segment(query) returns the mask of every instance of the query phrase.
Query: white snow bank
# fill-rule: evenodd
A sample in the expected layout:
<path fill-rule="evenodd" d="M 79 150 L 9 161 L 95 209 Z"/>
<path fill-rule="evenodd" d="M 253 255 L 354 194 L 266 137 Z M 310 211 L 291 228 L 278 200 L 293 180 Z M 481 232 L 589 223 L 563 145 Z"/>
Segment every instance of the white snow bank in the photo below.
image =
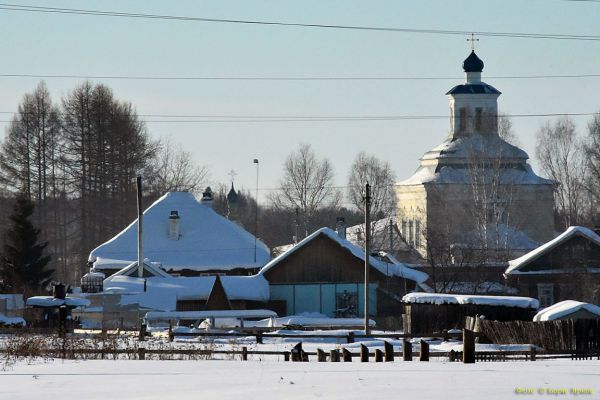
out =
<path fill-rule="evenodd" d="M 25 326 L 26 324 L 25 320 L 23 318 L 19 317 L 8 317 L 2 314 L 0 314 L 0 325 L 18 325 Z"/>
<path fill-rule="evenodd" d="M 333 326 L 346 327 L 355 327 L 364 325 L 364 319 L 360 318 L 336 318 L 320 317 L 298 316 L 285 316 L 269 321 L 273 325 L 266 325 L 264 326 L 283 327 L 292 325 L 296 325 L 306 327 L 329 327 Z M 369 325 L 372 326 L 376 325 L 375 321 L 369 319 Z"/>
<path fill-rule="evenodd" d="M 559 319 L 563 317 L 574 313 L 580 310 L 584 310 L 600 318 L 600 307 L 596 305 L 572 300 L 566 300 L 548 307 L 541 310 L 534 316 L 533 321 L 550 321 Z"/>
<path fill-rule="evenodd" d="M 538 309 L 540 303 L 536 299 L 525 297 L 501 296 L 466 295 L 443 294 L 435 293 L 411 293 L 404 296 L 402 300 L 406 303 L 410 303 L 445 304 L 467 304 L 482 305 L 499 306 Z"/>
<path fill-rule="evenodd" d="M 64 299 L 59 299 L 52 296 L 35 296 L 27 299 L 26 305 L 32 307 L 37 307 L 50 308 L 59 307 L 65 305 L 68 307 L 88 307 L 91 303 L 88 299 L 82 298 L 72 297 L 68 297 L 68 296 Z"/>

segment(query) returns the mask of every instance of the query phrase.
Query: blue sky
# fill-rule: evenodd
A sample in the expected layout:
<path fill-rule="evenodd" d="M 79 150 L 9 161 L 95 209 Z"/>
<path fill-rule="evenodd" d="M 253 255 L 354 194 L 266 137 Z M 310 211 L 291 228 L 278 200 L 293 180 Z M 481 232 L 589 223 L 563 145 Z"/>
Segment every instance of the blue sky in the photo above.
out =
<path fill-rule="evenodd" d="M 282 27 L 31 13 L 0 10 L 0 74 L 20 73 L 41 74 L 179 76 L 335 76 L 456 77 L 446 80 L 368 81 L 155 81 L 97 80 L 111 86 L 118 98 L 133 102 L 140 114 L 365 116 L 390 115 L 448 115 L 446 91 L 462 80 L 461 63 L 471 50 L 465 36 Z M 600 3 L 591 1 L 531 0 L 478 1 L 168 1 L 40 1 L 19 4 L 234 19 L 268 20 L 290 22 L 434 29 L 600 35 Z M 276 188 L 284 158 L 301 143 L 310 143 L 319 155 L 330 158 L 335 168 L 337 185 L 345 185 L 352 160 L 362 149 L 392 163 L 399 180 L 410 177 L 423 153 L 443 141 L 448 131 L 448 120 L 230 123 L 147 123 L 152 137 L 171 136 L 211 170 L 211 182 L 228 182 L 230 169 L 237 171 L 236 186 L 254 190 L 255 181 L 254 157 L 260 160 L 260 188 Z M 600 77 L 573 79 L 485 79 L 491 76 L 578 74 L 600 74 L 600 41 L 582 41 L 481 37 L 475 48 L 485 63 L 483 79 L 504 93 L 499 99 L 500 109 L 509 114 L 600 112 Z M 23 95 L 35 87 L 39 79 L 0 77 L 0 111 L 14 111 Z M 547 118 L 513 118 L 514 128 L 523 148 L 534 158 L 535 132 Z M 45 79 L 55 101 L 60 99 L 80 81 L 73 79 Z M 582 133 L 590 117 L 573 118 Z"/>

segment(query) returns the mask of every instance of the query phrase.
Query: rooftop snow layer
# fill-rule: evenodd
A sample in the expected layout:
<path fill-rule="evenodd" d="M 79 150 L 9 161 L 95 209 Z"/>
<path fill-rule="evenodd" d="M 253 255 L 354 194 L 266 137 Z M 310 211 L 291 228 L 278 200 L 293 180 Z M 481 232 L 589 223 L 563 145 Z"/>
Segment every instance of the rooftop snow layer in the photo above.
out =
<path fill-rule="evenodd" d="M 270 258 L 269 248 L 259 240 L 256 241 L 256 262 L 255 258 L 255 237 L 235 223 L 216 213 L 211 207 L 199 203 L 191 193 L 181 192 L 168 192 L 144 211 L 143 216 L 144 233 L 143 238 L 144 257 L 162 263 L 165 270 L 180 270 L 187 269 L 199 271 L 212 270 L 229 270 L 237 268 L 259 268 L 268 262 Z M 136 220 L 110 240 L 91 251 L 89 261 L 105 258 L 111 260 L 137 260 L 137 220 Z M 170 211 L 177 211 L 180 218 L 180 239 L 170 239 L 168 234 Z"/>
<path fill-rule="evenodd" d="M 499 306 L 536 309 L 540 306 L 538 300 L 526 297 L 500 296 L 466 295 L 443 294 L 435 293 L 411 293 L 404 296 L 402 300 L 406 303 L 416 303 L 435 304 L 439 305 L 444 304 L 467 304 L 482 305 Z"/>
<path fill-rule="evenodd" d="M 56 298 L 52 296 L 35 296 L 27 299 L 26 304 L 28 306 L 35 307 L 52 308 L 59 307 L 63 305 L 70 307 L 87 307 L 92 303 L 87 299 L 83 298 L 71 297 L 67 297 L 63 299 Z"/>
<path fill-rule="evenodd" d="M 325 227 L 316 231 L 288 250 L 271 261 L 260 270 L 259 274 L 262 275 L 279 264 L 283 260 L 291 255 L 320 235 L 325 235 L 349 251 L 356 257 L 364 261 L 365 257 L 364 251 L 347 240 L 342 238 L 332 229 Z M 420 283 L 424 282 L 429 278 L 426 273 L 412 269 L 396 261 L 395 263 L 386 263 L 369 256 L 369 261 L 372 266 L 384 275 L 400 277 Z"/>
<path fill-rule="evenodd" d="M 186 277 L 156 277 L 142 278 L 118 275 L 107 278 L 104 282 L 104 292 L 121 294 L 121 305 L 132 304 L 136 303 L 145 308 L 163 311 L 175 311 L 177 300 L 203 300 L 208 298 L 215 282 L 216 276 Z M 251 276 L 219 276 L 229 300 L 248 300 L 266 302 L 269 298 L 269 288 L 268 283 L 264 277 L 259 275 Z M 144 293 L 144 281 L 146 281 L 146 290 Z"/>
<path fill-rule="evenodd" d="M 526 274 L 529 272 L 523 272 L 519 271 L 520 268 L 564 242 L 574 236 L 578 235 L 587 238 L 600 246 L 600 236 L 591 230 L 587 228 L 579 226 L 571 226 L 564 232 L 552 240 L 516 259 L 509 261 L 509 266 L 504 273 L 505 275 L 522 274 Z M 530 273 L 540 273 L 540 271 L 534 271 Z"/>
<path fill-rule="evenodd" d="M 580 310 L 584 310 L 600 318 L 600 307 L 590 303 L 586 303 L 572 300 L 566 300 L 543 309 L 534 316 L 533 321 L 550 321 L 559 319 L 563 317 L 574 313 Z"/>

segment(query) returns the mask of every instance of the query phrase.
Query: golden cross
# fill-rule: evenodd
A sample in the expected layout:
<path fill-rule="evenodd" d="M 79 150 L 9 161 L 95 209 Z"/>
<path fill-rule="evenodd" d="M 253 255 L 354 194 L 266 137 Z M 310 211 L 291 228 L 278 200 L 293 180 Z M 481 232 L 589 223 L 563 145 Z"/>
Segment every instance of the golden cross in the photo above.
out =
<path fill-rule="evenodd" d="M 235 179 L 235 178 L 237 175 L 237 173 L 232 169 L 228 174 L 231 178 L 231 182 L 233 183 Z"/>
<path fill-rule="evenodd" d="M 471 38 L 469 39 L 468 37 L 466 40 L 471 42 L 471 48 L 473 52 L 474 50 L 474 43 L 477 41 L 479 41 L 479 39 L 474 37 L 474 33 L 471 33 Z"/>

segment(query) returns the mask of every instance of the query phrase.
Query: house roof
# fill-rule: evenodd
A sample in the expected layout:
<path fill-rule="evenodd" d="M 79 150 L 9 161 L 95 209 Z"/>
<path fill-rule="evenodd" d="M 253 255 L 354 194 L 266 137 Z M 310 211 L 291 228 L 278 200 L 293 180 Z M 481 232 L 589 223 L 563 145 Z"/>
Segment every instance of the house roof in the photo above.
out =
<path fill-rule="evenodd" d="M 583 310 L 595 315 L 600 319 L 600 307 L 594 304 L 581 302 L 573 300 L 566 300 L 543 309 L 534 316 L 533 321 L 550 321 L 559 319 L 577 312 Z"/>
<path fill-rule="evenodd" d="M 155 277 L 141 278 L 122 275 L 114 275 L 104 280 L 104 292 L 121 294 L 121 305 L 136 303 L 145 308 L 163 311 L 175 311 L 177 300 L 204 300 L 208 298 L 216 280 L 216 276 L 184 277 Z M 263 276 L 255 275 L 251 276 L 219 276 L 221 282 L 229 300 L 245 300 L 266 302 L 269 298 L 269 286 L 267 281 Z M 144 291 L 144 281 L 146 281 L 146 291 Z"/>
<path fill-rule="evenodd" d="M 263 275 L 270 270 L 277 267 L 281 262 L 320 236 L 324 236 L 330 239 L 334 242 L 348 251 L 354 256 L 364 262 L 365 258 L 364 251 L 349 241 L 340 237 L 335 231 L 326 227 L 318 230 L 313 233 L 285 252 L 273 259 L 260 270 L 259 274 Z M 396 261 L 391 263 L 386 263 L 379 260 L 374 257 L 369 257 L 369 261 L 372 267 L 376 269 L 384 275 L 402 277 L 420 283 L 424 282 L 429 278 L 426 273 L 412 269 L 403 264 Z"/>
<path fill-rule="evenodd" d="M 443 304 L 459 304 L 463 305 L 467 304 L 493 306 L 500 306 L 522 308 L 529 308 L 536 309 L 540 306 L 538 300 L 527 297 L 501 296 L 467 295 L 444 294 L 436 293 L 411 293 L 404 296 L 402 300 L 406 303 L 415 303 L 434 304 L 438 305 Z"/>
<path fill-rule="evenodd" d="M 237 268 L 258 268 L 266 264 L 270 258 L 269 250 L 265 244 L 238 225 L 218 214 L 210 207 L 197 201 L 191 193 L 183 192 L 169 192 L 160 198 L 143 212 L 143 253 L 144 257 L 162 264 L 165 270 L 179 270 L 188 269 L 197 271 L 216 270 L 229 270 Z M 116 236 L 91 251 L 88 260 L 92 262 L 98 259 L 123 260 L 133 261 L 137 259 L 137 219 Z M 168 238 L 169 216 L 173 210 L 178 211 L 181 235 L 178 240 Z M 254 259 L 256 242 L 256 262 Z"/>
<path fill-rule="evenodd" d="M 571 226 L 564 232 L 552 240 L 514 260 L 509 261 L 509 265 L 504 274 L 507 275 L 511 275 L 533 273 L 540 273 L 540 271 L 530 272 L 525 272 L 519 270 L 527 265 L 532 261 L 547 253 L 561 244 L 574 237 L 577 236 L 583 237 L 591 241 L 600 246 L 600 236 L 590 229 L 579 226 Z"/>

